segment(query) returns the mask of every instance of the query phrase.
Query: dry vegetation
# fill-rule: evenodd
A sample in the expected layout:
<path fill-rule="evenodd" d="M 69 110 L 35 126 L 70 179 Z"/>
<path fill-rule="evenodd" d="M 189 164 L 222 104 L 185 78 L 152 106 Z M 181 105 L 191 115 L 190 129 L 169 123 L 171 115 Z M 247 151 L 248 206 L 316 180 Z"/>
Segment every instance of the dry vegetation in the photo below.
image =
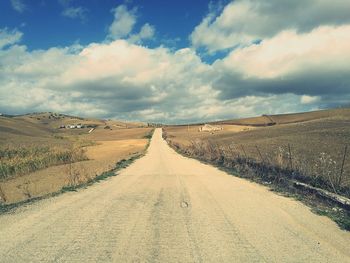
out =
<path fill-rule="evenodd" d="M 226 124 L 223 124 L 224 131 L 215 133 L 199 133 L 196 126 L 191 126 L 188 132 L 187 127 L 165 127 L 167 139 L 176 149 L 188 155 L 235 170 L 243 176 L 250 177 L 259 177 L 268 182 L 277 181 L 281 182 L 292 179 L 297 180 L 340 194 L 350 197 L 350 151 L 346 154 L 346 147 L 350 140 L 350 109 L 343 109 L 299 114 L 269 116 L 269 120 L 274 120 L 277 125 L 262 125 L 267 123 L 266 116 L 225 122 L 221 123 L 236 123 L 240 126 L 250 124 L 256 127 L 250 130 L 232 131 L 225 129 Z"/>
<path fill-rule="evenodd" d="M 55 165 L 71 163 L 80 161 L 88 159 L 86 158 L 84 149 L 75 147 L 68 149 L 46 146 L 32 146 L 22 147 L 6 146 L 0 148 L 0 179 L 6 179 L 12 176 L 27 174 L 35 171 Z"/>
<path fill-rule="evenodd" d="M 13 203 L 59 191 L 65 187 L 72 187 L 93 180 L 102 174 L 114 168 L 117 163 L 124 159 L 131 158 L 141 153 L 145 148 L 152 128 L 148 128 L 142 123 L 131 123 L 109 120 L 88 119 L 53 113 L 36 113 L 19 116 L 0 116 L 0 202 Z M 60 125 L 79 124 L 85 125 L 84 129 L 60 129 Z M 89 133 L 90 128 L 94 126 L 94 131 Z"/>

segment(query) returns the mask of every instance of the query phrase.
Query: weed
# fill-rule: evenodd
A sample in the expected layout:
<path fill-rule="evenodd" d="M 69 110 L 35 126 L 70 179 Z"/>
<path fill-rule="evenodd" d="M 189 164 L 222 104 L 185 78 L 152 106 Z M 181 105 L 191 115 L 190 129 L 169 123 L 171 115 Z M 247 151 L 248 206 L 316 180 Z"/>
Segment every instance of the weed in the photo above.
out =
<path fill-rule="evenodd" d="M 87 159 L 85 155 L 85 151 L 81 148 L 72 147 L 67 149 L 55 147 L 45 146 L 40 146 L 14 147 L 8 146 L 6 147 L 0 148 L 0 178 L 8 178 L 12 176 L 25 174 L 55 165 L 64 164 L 85 160 Z"/>
<path fill-rule="evenodd" d="M 153 135 L 154 131 L 154 129 L 152 129 L 152 130 L 142 138 L 147 139 L 151 139 Z"/>
<path fill-rule="evenodd" d="M 77 190 L 81 188 L 85 188 L 88 186 L 106 179 L 110 177 L 116 176 L 118 175 L 118 171 L 122 169 L 127 167 L 137 159 L 142 157 L 146 151 L 150 143 L 150 139 L 146 146 L 145 150 L 142 154 L 138 154 L 134 155 L 128 159 L 123 159 L 116 163 L 114 167 L 110 170 L 103 173 L 93 178 L 89 178 L 85 177 L 84 179 L 80 181 L 75 179 L 77 172 L 84 177 L 85 172 L 78 167 L 74 168 L 71 164 L 73 178 L 68 180 L 71 182 L 69 183 L 60 190 L 60 191 L 48 194 L 44 196 L 36 197 L 32 197 L 26 200 L 22 201 L 18 203 L 10 204 L 5 204 L 6 200 L 0 186 L 0 214 L 8 212 L 20 206 L 32 203 L 33 202 L 47 198 L 53 197 L 66 192 L 79 191 Z M 152 130 L 152 136 L 154 131 Z M 78 177 L 82 179 L 81 176 Z"/>
<path fill-rule="evenodd" d="M 338 208 L 329 209 L 325 208 L 321 208 L 315 207 L 317 208 L 313 208 L 312 211 L 317 214 L 322 216 L 326 216 L 330 218 L 338 224 L 340 228 L 345 230 L 350 231 L 350 216 L 349 212 L 343 210 Z"/>
<path fill-rule="evenodd" d="M 329 217 L 343 229 L 350 231 L 350 212 L 339 207 L 334 207 L 335 204 L 321 199 L 313 193 L 304 192 L 291 186 L 290 179 L 297 179 L 297 180 L 315 184 L 315 177 L 305 176 L 291 166 L 291 151 L 280 147 L 277 153 L 276 158 L 278 165 L 270 159 L 265 160 L 260 152 L 260 159 L 247 155 L 244 147 L 238 147 L 234 144 L 228 145 L 219 145 L 209 140 L 205 141 L 199 140 L 192 141 L 188 147 L 182 144 L 176 143 L 168 139 L 168 144 L 181 154 L 201 160 L 202 162 L 209 163 L 230 174 L 269 186 L 271 190 L 303 202 L 310 207 L 317 214 Z M 341 180 L 338 175 L 336 162 L 326 154 L 321 153 L 317 164 L 310 170 L 310 163 L 305 162 L 303 168 L 308 167 L 308 171 L 318 174 L 317 180 L 317 184 L 335 191 L 340 189 Z M 301 164 L 294 159 L 295 164 Z M 332 187 L 328 184 L 332 181 Z M 330 181 L 325 181 L 326 177 Z"/>
<path fill-rule="evenodd" d="M 0 186 L 0 204 L 3 203 L 5 203 L 7 200 L 5 194 L 2 189 L 1 184 Z"/>

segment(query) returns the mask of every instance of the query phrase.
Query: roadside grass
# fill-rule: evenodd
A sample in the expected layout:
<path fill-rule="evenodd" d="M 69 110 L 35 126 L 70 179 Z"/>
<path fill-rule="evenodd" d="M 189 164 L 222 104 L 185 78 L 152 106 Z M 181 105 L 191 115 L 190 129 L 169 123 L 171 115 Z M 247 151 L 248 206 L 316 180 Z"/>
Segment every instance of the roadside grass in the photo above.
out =
<path fill-rule="evenodd" d="M 63 148 L 52 146 L 41 146 L 37 145 L 27 146 L 21 146 L 17 147 L 9 145 L 10 146 L 0 147 L 0 179 L 7 179 L 14 176 L 21 175 L 29 173 L 52 166 L 87 160 L 84 149 L 80 147 Z"/>
<path fill-rule="evenodd" d="M 117 162 L 114 168 L 99 175 L 93 178 L 83 178 L 83 181 L 79 181 L 79 171 L 75 172 L 70 172 L 69 177 L 70 177 L 69 184 L 66 186 L 62 188 L 61 193 L 72 191 L 76 191 L 81 188 L 85 188 L 97 182 L 99 182 L 108 178 L 111 177 L 117 176 L 118 174 L 117 172 L 125 168 L 126 168 L 135 161 L 140 158 L 144 156 L 150 144 L 150 141 L 153 135 L 155 129 L 153 129 L 147 134 L 148 142 L 143 153 L 138 154 L 134 155 L 127 159 L 123 159 Z"/>
<path fill-rule="evenodd" d="M 108 178 L 111 177 L 117 176 L 118 174 L 117 172 L 125 168 L 126 168 L 136 160 L 143 156 L 143 154 L 137 154 L 127 159 L 123 159 L 116 163 L 115 167 L 112 169 L 108 171 L 102 173 L 102 174 L 95 177 L 87 180 L 86 182 L 75 184 L 71 184 L 66 186 L 62 188 L 61 193 L 72 191 L 77 191 L 78 189 L 85 188 L 97 182 L 99 182 Z"/>
<path fill-rule="evenodd" d="M 52 166 L 62 164 L 66 164 L 80 161 L 87 160 L 84 149 L 77 147 L 65 148 L 61 148 L 53 146 L 40 146 L 24 146 L 20 147 L 8 146 L 0 148 L 0 179 L 7 179 L 13 176 L 21 175 L 29 173 Z"/>
<path fill-rule="evenodd" d="M 119 161 L 115 164 L 115 167 L 110 170 L 103 173 L 93 178 L 84 178 L 86 181 L 73 180 L 71 177 L 73 176 L 80 175 L 81 171 L 75 171 L 68 175 L 69 179 L 69 183 L 60 190 L 60 191 L 52 193 L 39 197 L 30 198 L 24 201 L 12 204 L 4 204 L 0 203 L 0 214 L 10 212 L 18 207 L 33 203 L 37 201 L 57 196 L 67 192 L 75 192 L 79 190 L 87 187 L 99 182 L 118 175 L 118 171 L 128 167 L 130 165 L 135 161 L 145 155 L 150 144 L 150 141 L 154 133 L 154 129 L 148 134 L 150 134 L 147 145 L 146 145 L 145 149 L 142 153 L 134 155 L 127 159 L 123 159 Z M 1 193 L 1 187 L 0 189 L 0 195 Z"/>
<path fill-rule="evenodd" d="M 194 158 L 204 163 L 212 165 L 234 176 L 242 178 L 267 186 L 271 190 L 281 195 L 295 199 L 302 202 L 309 207 L 314 213 L 328 217 L 338 224 L 340 228 L 345 230 L 350 231 L 350 213 L 349 209 L 344 208 L 333 202 L 322 197 L 315 193 L 294 187 L 292 181 L 296 180 L 314 184 L 331 190 L 333 189 L 329 182 L 322 177 L 318 176 L 315 181 L 315 178 L 306 177 L 287 166 L 281 167 L 277 167 L 253 158 L 247 158 L 246 153 L 235 154 L 231 149 L 213 142 L 196 141 L 186 145 L 173 141 L 174 137 L 170 135 L 167 139 L 168 134 L 164 131 L 163 136 L 174 150 L 187 157 Z M 332 170 L 333 166 L 329 166 L 329 161 L 326 159 L 321 159 L 321 161 L 326 160 L 324 165 L 320 164 L 318 168 L 327 169 L 324 173 L 330 175 L 338 170 Z M 341 189 L 343 193 L 350 193 L 348 188 Z"/>
<path fill-rule="evenodd" d="M 80 189 L 87 188 L 87 187 L 99 182 L 118 175 L 118 171 L 127 167 L 136 160 L 142 157 L 145 154 L 139 154 L 133 156 L 128 159 L 123 159 L 116 163 L 115 167 L 111 170 L 107 171 L 96 177 L 86 182 L 75 185 L 68 185 L 63 187 L 60 191 L 52 193 L 39 197 L 30 198 L 26 200 L 17 203 L 11 204 L 0 204 L 0 215 L 3 213 L 11 212 L 13 209 L 45 199 L 58 196 L 64 193 L 69 192 L 76 192 Z"/>
<path fill-rule="evenodd" d="M 144 136 L 142 137 L 145 139 L 149 139 L 149 141 L 152 137 L 155 129 L 152 129 L 151 131 Z"/>
<path fill-rule="evenodd" d="M 231 132 L 223 126 L 224 130 L 213 134 L 200 132 L 193 129 L 188 131 L 186 127 L 173 126 L 165 128 L 167 139 L 174 147 L 179 147 L 188 154 L 198 156 L 203 159 L 207 159 L 211 161 L 220 162 L 229 167 L 234 166 L 238 169 L 255 168 L 263 171 L 272 170 L 281 177 L 294 178 L 300 181 L 350 198 L 350 115 L 344 115 L 330 118 L 313 120 L 301 123 L 293 123 L 253 129 L 248 131 L 236 132 Z M 345 112 L 350 113 L 350 109 Z"/>
<path fill-rule="evenodd" d="M 349 212 L 342 210 L 336 210 L 325 208 L 320 208 L 316 207 L 318 208 L 312 208 L 312 211 L 317 214 L 321 216 L 326 216 L 328 217 L 338 224 L 339 227 L 344 230 L 350 231 L 350 216 Z"/>

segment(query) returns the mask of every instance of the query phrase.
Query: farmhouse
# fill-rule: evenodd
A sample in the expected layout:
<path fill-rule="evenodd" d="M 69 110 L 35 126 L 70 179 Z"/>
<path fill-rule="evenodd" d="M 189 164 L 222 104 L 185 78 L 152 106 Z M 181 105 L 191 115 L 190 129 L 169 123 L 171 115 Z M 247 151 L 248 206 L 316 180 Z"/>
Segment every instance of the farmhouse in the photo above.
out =
<path fill-rule="evenodd" d="M 209 124 L 206 124 L 200 127 L 199 128 L 199 132 L 210 132 L 219 131 L 223 130 L 223 128 L 218 126 L 214 126 Z"/>
<path fill-rule="evenodd" d="M 74 125 L 76 124 L 69 124 L 71 125 L 67 125 L 66 128 L 69 129 L 81 129 L 85 127 L 84 125 L 80 124 Z"/>

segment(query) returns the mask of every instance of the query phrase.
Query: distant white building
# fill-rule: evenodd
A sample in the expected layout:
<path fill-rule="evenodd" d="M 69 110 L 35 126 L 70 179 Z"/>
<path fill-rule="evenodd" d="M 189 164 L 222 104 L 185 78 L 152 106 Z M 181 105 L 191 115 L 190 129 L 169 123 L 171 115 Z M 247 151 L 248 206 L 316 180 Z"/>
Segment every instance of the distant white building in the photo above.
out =
<path fill-rule="evenodd" d="M 210 132 L 219 131 L 223 130 L 223 128 L 219 126 L 215 126 L 208 124 L 206 124 L 200 127 L 199 128 L 199 132 Z"/>
<path fill-rule="evenodd" d="M 81 124 L 76 124 L 78 125 L 72 124 L 70 124 L 65 127 L 68 129 L 80 129 L 85 128 L 85 126 Z"/>

